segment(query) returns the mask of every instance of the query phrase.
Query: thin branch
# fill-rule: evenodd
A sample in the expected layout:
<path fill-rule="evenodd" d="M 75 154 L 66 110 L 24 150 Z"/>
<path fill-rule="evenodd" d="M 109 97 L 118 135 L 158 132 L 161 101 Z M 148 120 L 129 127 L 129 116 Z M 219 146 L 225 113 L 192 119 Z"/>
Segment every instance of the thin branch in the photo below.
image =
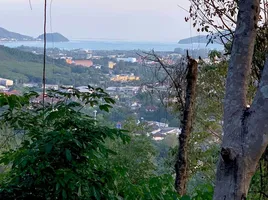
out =
<path fill-rule="evenodd" d="M 220 34 L 221 34 L 222 37 L 224 37 L 224 35 L 220 29 L 219 31 L 219 29 L 216 25 L 212 23 L 205 13 L 200 9 L 198 9 L 198 6 L 196 2 L 195 1 L 191 1 L 191 5 L 195 8 L 194 9 L 199 11 L 199 13 L 197 17 L 203 22 L 205 22 L 211 26 L 214 30 Z M 227 27 L 230 32 L 231 29 Z M 199 16 L 199 15 L 203 17 L 203 19 L 200 17 Z M 229 40 L 228 38 L 225 39 Z"/>
<path fill-rule="evenodd" d="M 171 80 L 177 93 L 176 97 L 181 105 L 181 109 L 183 110 L 184 104 L 182 94 L 181 96 L 182 87 L 179 82 L 176 81 L 168 69 L 168 66 L 164 63 L 163 62 L 160 58 L 160 57 L 156 55 L 154 51 L 151 52 L 153 53 L 144 53 L 148 56 L 144 56 L 140 55 L 142 58 L 147 60 L 157 62 L 165 72 Z"/>
<path fill-rule="evenodd" d="M 177 6 L 186 12 L 189 13 L 189 11 L 181 6 L 179 5 L 177 5 Z"/>

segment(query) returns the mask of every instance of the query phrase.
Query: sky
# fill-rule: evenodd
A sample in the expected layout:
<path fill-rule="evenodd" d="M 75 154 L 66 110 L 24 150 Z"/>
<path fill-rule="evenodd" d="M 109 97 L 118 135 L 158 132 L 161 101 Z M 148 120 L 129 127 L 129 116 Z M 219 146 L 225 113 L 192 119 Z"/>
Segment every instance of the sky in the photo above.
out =
<path fill-rule="evenodd" d="M 190 24 L 185 22 L 184 19 L 188 13 L 181 9 L 178 5 L 188 9 L 189 5 L 189 0 L 48 0 L 48 32 L 58 32 L 70 39 L 113 40 L 138 41 L 171 42 L 175 42 L 194 35 L 195 33 L 194 29 L 190 28 Z M 0 7 L 0 26 L 9 30 L 36 37 L 42 33 L 43 29 L 43 6 L 44 0 L 31 0 L 31 7 L 28 0 L 1 0 Z"/>

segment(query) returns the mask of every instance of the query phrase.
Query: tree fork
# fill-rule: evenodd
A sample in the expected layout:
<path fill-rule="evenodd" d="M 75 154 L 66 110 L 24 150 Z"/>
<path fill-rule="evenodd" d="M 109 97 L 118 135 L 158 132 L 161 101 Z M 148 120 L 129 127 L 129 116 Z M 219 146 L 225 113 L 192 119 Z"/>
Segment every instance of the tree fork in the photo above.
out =
<path fill-rule="evenodd" d="M 181 133 L 179 136 L 179 144 L 177 160 L 175 166 L 176 177 L 175 182 L 175 187 L 178 193 L 178 194 L 182 196 L 186 194 L 186 186 L 188 178 L 188 150 L 190 134 L 191 134 L 194 115 L 195 102 L 196 96 L 196 90 L 198 70 L 197 69 L 198 64 L 197 61 L 187 56 L 188 60 L 188 70 L 186 78 L 187 83 L 185 101 L 184 107 L 182 108 L 183 112 L 182 111 L 181 129 Z"/>
<path fill-rule="evenodd" d="M 268 58 L 266 61 L 259 86 L 255 97 L 251 106 L 247 106 L 248 79 L 250 72 L 254 49 L 254 45 L 256 38 L 258 19 L 260 11 L 260 0 L 244 0 L 239 2 L 239 11 L 237 19 L 237 23 L 229 65 L 226 86 L 226 90 L 224 102 L 224 131 L 222 147 L 217 169 L 216 179 L 216 183 L 213 200 L 241 200 L 246 199 L 248 192 L 251 179 L 255 172 L 259 161 L 267 146 L 268 142 L 267 122 L 268 120 Z"/>

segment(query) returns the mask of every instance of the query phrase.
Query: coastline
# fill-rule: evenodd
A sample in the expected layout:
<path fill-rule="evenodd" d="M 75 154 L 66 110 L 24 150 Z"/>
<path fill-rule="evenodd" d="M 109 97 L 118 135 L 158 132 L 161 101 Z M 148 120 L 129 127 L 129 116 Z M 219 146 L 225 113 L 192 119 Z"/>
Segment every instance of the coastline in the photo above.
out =
<path fill-rule="evenodd" d="M 80 40 L 72 40 L 68 42 L 48 42 L 47 45 L 48 48 L 56 48 L 68 50 L 79 49 L 102 50 L 139 50 L 148 51 L 152 50 L 159 51 L 168 51 L 172 52 L 177 48 L 193 50 L 196 49 L 210 49 L 223 50 L 223 45 L 215 44 L 211 44 L 206 47 L 206 43 L 181 44 L 175 42 L 173 43 L 169 42 L 165 43 L 161 42 L 140 42 L 118 41 L 102 41 Z M 0 41 L 0 45 L 3 45 L 8 47 L 15 48 L 21 46 L 39 47 L 42 48 L 43 46 L 43 41 L 10 41 L 6 42 Z"/>

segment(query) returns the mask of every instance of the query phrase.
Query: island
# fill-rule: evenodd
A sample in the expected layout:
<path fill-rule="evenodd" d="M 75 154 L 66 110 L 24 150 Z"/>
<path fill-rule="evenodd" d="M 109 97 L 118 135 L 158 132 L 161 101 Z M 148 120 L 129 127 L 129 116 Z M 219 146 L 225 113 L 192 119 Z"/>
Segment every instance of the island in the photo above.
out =
<path fill-rule="evenodd" d="M 59 33 L 48 33 L 46 34 L 47 38 L 46 37 L 47 41 L 48 42 L 69 42 L 69 40 L 61 34 Z M 44 39 L 44 34 L 43 34 L 39 36 L 38 35 L 37 40 L 43 41 Z"/>
<path fill-rule="evenodd" d="M 198 35 L 200 36 L 196 36 L 183 39 L 178 42 L 180 44 L 184 44 L 199 43 L 208 43 L 209 40 L 207 36 L 205 35 Z"/>

